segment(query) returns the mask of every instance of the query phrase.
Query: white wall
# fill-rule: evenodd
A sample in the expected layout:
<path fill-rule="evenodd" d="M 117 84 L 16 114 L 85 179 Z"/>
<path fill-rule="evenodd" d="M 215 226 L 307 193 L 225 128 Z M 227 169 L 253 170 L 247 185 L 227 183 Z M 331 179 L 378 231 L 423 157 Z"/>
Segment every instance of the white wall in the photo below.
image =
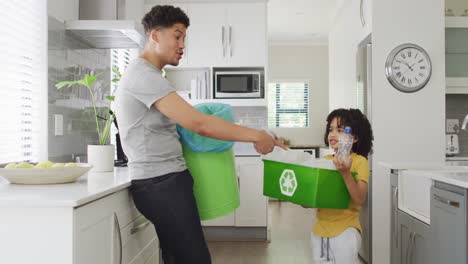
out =
<path fill-rule="evenodd" d="M 417 162 L 430 162 L 442 165 L 444 161 L 445 79 L 444 0 L 373 0 L 373 32 L 372 36 L 373 48 L 373 79 L 372 83 L 373 91 L 372 99 L 373 105 L 373 127 L 376 139 L 375 144 L 373 175 L 373 211 L 373 230 L 381 230 L 378 236 L 374 236 L 374 262 L 385 264 L 389 261 L 390 197 L 388 170 L 378 165 L 378 161 Z M 431 79 L 425 88 L 416 93 L 408 94 L 399 92 L 392 87 L 387 80 L 384 73 L 384 67 L 387 56 L 397 45 L 408 42 L 418 44 L 426 50 L 431 58 L 433 66 Z M 417 14 L 414 10 L 423 10 Z"/>
<path fill-rule="evenodd" d="M 371 26 L 370 11 L 366 12 L 367 16 L 366 19 L 367 23 L 363 28 L 360 18 L 359 0 L 344 1 L 337 13 L 335 23 L 329 35 L 329 68 L 330 86 L 329 91 L 330 103 L 329 105 L 330 111 L 339 108 L 357 108 L 356 85 L 356 54 L 359 43 L 371 33 Z M 370 2 L 365 6 L 370 6 Z"/>
<path fill-rule="evenodd" d="M 390 188 L 388 170 L 378 164 L 382 161 L 395 162 L 430 162 L 442 164 L 444 159 L 444 127 L 445 102 L 444 87 L 445 79 L 444 42 L 444 0 L 438 0 L 372 0 L 371 24 L 363 28 L 359 21 L 358 0 L 353 0 L 344 3 L 329 38 L 330 56 L 330 109 L 341 107 L 356 107 L 355 94 L 356 81 L 355 72 L 355 57 L 358 44 L 371 32 L 373 46 L 372 57 L 372 122 L 375 139 L 374 144 L 372 193 L 373 205 L 372 211 L 373 223 L 373 263 L 386 264 L 390 262 Z M 397 91 L 390 85 L 385 76 L 384 67 L 387 56 L 394 47 L 408 41 L 424 47 L 431 57 L 433 65 L 432 78 L 426 87 L 420 91 L 412 94 L 405 94 Z M 424 10 L 415 15 L 415 10 Z"/>
<path fill-rule="evenodd" d="M 271 129 L 279 135 L 291 139 L 292 143 L 296 145 L 324 145 L 323 136 L 326 123 L 325 121 L 328 114 L 328 46 L 324 45 L 271 45 L 269 48 L 269 56 L 268 77 L 269 81 L 294 80 L 305 80 L 309 82 L 310 91 L 309 116 L 310 128 L 289 128 Z"/>

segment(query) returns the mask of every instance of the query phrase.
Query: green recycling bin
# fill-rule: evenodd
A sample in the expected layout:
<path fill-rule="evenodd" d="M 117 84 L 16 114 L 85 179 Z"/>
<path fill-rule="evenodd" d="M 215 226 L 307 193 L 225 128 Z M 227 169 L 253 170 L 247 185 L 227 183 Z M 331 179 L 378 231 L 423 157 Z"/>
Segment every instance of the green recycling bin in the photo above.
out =
<path fill-rule="evenodd" d="M 298 204 L 315 208 L 322 208 L 345 209 L 349 207 L 350 200 L 350 196 L 342 176 L 338 171 L 334 170 L 324 169 L 298 165 L 269 160 L 264 159 L 264 176 L 263 195 L 288 201 Z M 356 173 L 351 173 L 355 177 Z"/>
<path fill-rule="evenodd" d="M 234 156 L 232 148 L 226 151 L 220 152 L 195 152 L 185 145 L 183 143 L 183 154 L 188 168 L 194 180 L 194 192 L 201 221 L 202 220 L 208 220 L 224 216 L 232 212 L 238 208 L 240 204 L 240 200 L 238 186 Z"/>

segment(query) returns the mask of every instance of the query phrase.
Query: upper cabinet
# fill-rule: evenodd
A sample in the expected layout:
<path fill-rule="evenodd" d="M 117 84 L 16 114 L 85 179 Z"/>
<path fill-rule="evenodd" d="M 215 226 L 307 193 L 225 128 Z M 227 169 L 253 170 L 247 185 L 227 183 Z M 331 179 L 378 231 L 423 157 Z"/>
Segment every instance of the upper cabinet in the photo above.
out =
<path fill-rule="evenodd" d="M 249 4 L 231 4 L 226 6 L 227 14 L 227 21 L 226 25 L 227 31 L 226 35 L 227 39 L 226 44 L 227 44 L 226 65 L 233 66 L 262 66 L 266 63 L 267 49 L 267 29 L 266 6 L 264 3 L 251 3 Z"/>
<path fill-rule="evenodd" d="M 48 0 L 47 3 L 48 15 L 49 15 L 63 22 L 63 21 L 70 20 L 74 20 L 78 19 L 79 13 L 79 0 Z"/>
<path fill-rule="evenodd" d="M 468 17 L 446 17 L 446 28 L 445 32 L 446 54 L 446 93 L 458 94 L 463 93 L 468 93 Z"/>
<path fill-rule="evenodd" d="M 164 1 L 160 4 L 170 4 L 179 7 L 186 12 L 190 19 L 190 25 L 187 31 L 184 54 L 183 58 L 180 62 L 179 66 L 184 67 L 206 67 L 229 66 L 250 67 L 266 66 L 267 50 L 267 19 L 266 2 L 240 3 L 229 2 L 215 3 L 173 3 Z M 149 11 L 151 7 L 147 5 L 145 10 Z"/>

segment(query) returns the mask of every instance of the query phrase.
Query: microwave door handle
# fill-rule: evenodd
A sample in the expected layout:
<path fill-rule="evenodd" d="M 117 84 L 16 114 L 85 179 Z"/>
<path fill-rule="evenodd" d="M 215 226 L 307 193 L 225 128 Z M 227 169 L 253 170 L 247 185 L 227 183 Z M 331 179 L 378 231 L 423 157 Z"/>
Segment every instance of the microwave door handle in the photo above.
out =
<path fill-rule="evenodd" d="M 225 30 L 224 26 L 222 26 L 222 30 L 221 39 L 223 51 L 223 59 L 225 56 Z"/>

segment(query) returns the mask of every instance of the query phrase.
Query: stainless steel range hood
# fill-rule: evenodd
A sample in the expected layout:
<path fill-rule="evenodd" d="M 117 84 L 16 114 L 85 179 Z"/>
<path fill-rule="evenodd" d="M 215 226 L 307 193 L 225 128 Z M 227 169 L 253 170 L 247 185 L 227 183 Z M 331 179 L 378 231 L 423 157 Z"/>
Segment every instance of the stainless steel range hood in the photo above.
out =
<path fill-rule="evenodd" d="M 73 20 L 65 22 L 65 27 L 67 31 L 77 36 L 93 48 L 136 48 L 143 47 L 144 43 L 144 36 L 141 32 L 143 31 L 135 21 L 129 20 Z"/>
<path fill-rule="evenodd" d="M 145 39 L 142 26 L 134 20 L 122 20 L 119 18 L 125 18 L 125 0 L 80 0 L 80 12 L 79 16 L 80 20 L 70 20 L 65 22 L 65 29 L 82 40 L 93 48 L 100 48 L 104 49 L 113 48 L 140 48 L 144 46 Z"/>

